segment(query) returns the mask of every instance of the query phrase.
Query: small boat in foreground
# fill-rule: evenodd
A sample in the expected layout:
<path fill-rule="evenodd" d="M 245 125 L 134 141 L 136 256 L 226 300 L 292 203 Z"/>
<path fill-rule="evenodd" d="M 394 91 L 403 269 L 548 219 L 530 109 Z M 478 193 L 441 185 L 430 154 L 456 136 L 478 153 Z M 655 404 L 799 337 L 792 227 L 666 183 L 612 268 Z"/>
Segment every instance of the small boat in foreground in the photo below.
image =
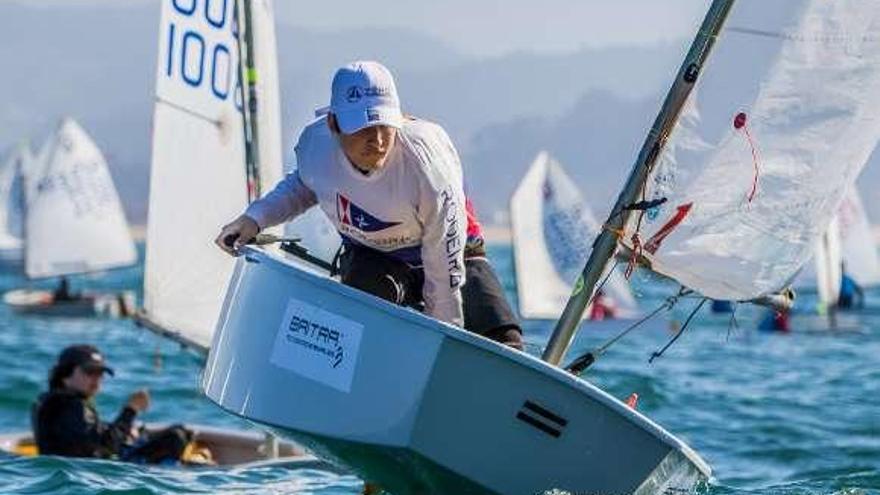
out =
<path fill-rule="evenodd" d="M 290 442 L 279 441 L 256 432 L 243 432 L 197 425 L 184 425 L 195 433 L 194 441 L 185 450 L 182 466 L 235 466 L 251 463 L 317 463 L 321 462 Z M 39 455 L 32 433 L 30 431 L 0 434 L 0 450 L 9 454 L 28 457 Z M 161 429 L 168 425 L 150 424 L 147 430 Z M 210 457 L 206 452 L 210 452 Z"/>

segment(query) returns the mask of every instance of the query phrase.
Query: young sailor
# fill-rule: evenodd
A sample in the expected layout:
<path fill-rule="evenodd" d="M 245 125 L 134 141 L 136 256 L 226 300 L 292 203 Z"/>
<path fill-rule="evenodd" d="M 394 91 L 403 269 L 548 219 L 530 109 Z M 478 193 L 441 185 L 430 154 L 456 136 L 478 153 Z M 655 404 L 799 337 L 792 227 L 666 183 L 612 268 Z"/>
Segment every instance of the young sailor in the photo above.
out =
<path fill-rule="evenodd" d="M 305 127 L 296 146 L 297 170 L 286 177 L 268 195 L 250 205 L 243 215 L 223 227 L 215 243 L 232 255 L 262 229 L 290 220 L 317 204 L 332 221 L 344 240 L 340 268 L 342 282 L 393 302 L 422 309 L 429 315 L 522 350 L 521 330 L 505 298 L 499 282 L 482 251 L 482 240 L 473 210 L 468 208 L 463 188 L 462 169 L 457 152 L 446 132 L 434 123 L 402 115 L 392 74 L 378 62 L 358 61 L 338 69 L 332 81 L 330 112 Z"/>
<path fill-rule="evenodd" d="M 841 309 L 852 309 L 864 307 L 865 301 L 864 291 L 852 277 L 847 273 L 845 263 L 841 261 L 841 284 L 837 306 Z"/>
<path fill-rule="evenodd" d="M 592 302 L 589 308 L 589 319 L 593 321 L 600 321 L 608 319 L 612 319 L 617 317 L 617 309 L 614 301 L 605 294 L 603 290 L 599 289 L 596 293 Z"/>
<path fill-rule="evenodd" d="M 53 298 L 52 302 L 56 303 L 59 302 L 68 302 L 77 300 L 79 298 L 79 294 L 75 293 L 70 290 L 70 286 L 68 278 L 66 276 L 62 276 L 57 287 L 53 292 Z"/>
<path fill-rule="evenodd" d="M 40 396 L 33 408 L 32 423 L 35 440 L 40 454 L 76 457 L 111 458 L 129 461 L 154 463 L 178 460 L 193 435 L 181 426 L 173 426 L 157 432 L 141 434 L 133 429 L 133 423 L 137 414 L 147 409 L 150 402 L 149 394 L 144 390 L 138 390 L 131 395 L 113 423 L 101 422 L 94 401 L 100 390 L 104 374 L 113 375 L 113 370 L 107 366 L 101 352 L 94 346 L 82 344 L 67 347 L 61 353 L 49 376 L 49 391 Z"/>

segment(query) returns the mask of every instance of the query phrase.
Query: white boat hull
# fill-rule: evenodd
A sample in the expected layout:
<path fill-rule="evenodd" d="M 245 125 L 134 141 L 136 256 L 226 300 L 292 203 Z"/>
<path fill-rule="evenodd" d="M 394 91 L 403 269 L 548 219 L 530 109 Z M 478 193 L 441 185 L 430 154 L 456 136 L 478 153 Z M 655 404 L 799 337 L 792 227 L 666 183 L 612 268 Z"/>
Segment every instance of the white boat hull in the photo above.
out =
<path fill-rule="evenodd" d="M 52 291 L 24 289 L 16 289 L 5 293 L 3 297 L 4 303 L 16 312 L 23 314 L 64 317 L 87 317 L 104 316 L 117 317 L 131 315 L 135 304 L 135 294 L 131 291 L 124 291 L 117 293 L 98 293 L 84 294 L 76 299 L 64 301 L 55 301 Z"/>
<path fill-rule="evenodd" d="M 251 248 L 236 266 L 205 371 L 203 386 L 208 397 L 229 411 L 265 425 L 329 459 L 335 460 L 395 493 L 538 493 L 555 488 L 582 493 L 661 493 L 667 490 L 688 490 L 711 473 L 709 467 L 689 447 L 646 418 L 594 386 L 537 359 L 399 307 L 303 269 L 275 255 Z"/>

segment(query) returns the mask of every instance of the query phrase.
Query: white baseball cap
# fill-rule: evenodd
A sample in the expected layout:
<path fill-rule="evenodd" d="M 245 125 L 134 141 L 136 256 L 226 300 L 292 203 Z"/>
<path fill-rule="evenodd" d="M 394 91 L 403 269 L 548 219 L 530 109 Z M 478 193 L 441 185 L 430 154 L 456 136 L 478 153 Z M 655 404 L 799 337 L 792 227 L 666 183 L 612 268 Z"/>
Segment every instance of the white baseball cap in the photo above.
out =
<path fill-rule="evenodd" d="M 397 128 L 402 126 L 403 118 L 395 84 L 390 71 L 380 63 L 372 61 L 356 61 L 338 69 L 334 76 L 332 83 L 330 111 L 335 115 L 341 131 L 346 134 L 351 134 L 367 127 L 379 125 L 385 125 Z"/>

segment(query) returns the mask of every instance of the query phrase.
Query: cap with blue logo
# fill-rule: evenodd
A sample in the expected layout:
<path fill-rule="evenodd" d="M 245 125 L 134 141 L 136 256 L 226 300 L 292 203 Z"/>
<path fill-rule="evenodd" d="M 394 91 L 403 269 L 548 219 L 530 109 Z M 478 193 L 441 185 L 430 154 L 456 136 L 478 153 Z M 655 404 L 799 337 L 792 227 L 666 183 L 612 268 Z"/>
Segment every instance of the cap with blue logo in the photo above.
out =
<path fill-rule="evenodd" d="M 403 118 L 395 84 L 390 71 L 380 63 L 372 61 L 356 61 L 337 70 L 332 82 L 330 111 L 335 115 L 341 131 L 346 134 L 351 134 L 369 126 L 384 125 L 398 128 L 402 126 Z"/>

